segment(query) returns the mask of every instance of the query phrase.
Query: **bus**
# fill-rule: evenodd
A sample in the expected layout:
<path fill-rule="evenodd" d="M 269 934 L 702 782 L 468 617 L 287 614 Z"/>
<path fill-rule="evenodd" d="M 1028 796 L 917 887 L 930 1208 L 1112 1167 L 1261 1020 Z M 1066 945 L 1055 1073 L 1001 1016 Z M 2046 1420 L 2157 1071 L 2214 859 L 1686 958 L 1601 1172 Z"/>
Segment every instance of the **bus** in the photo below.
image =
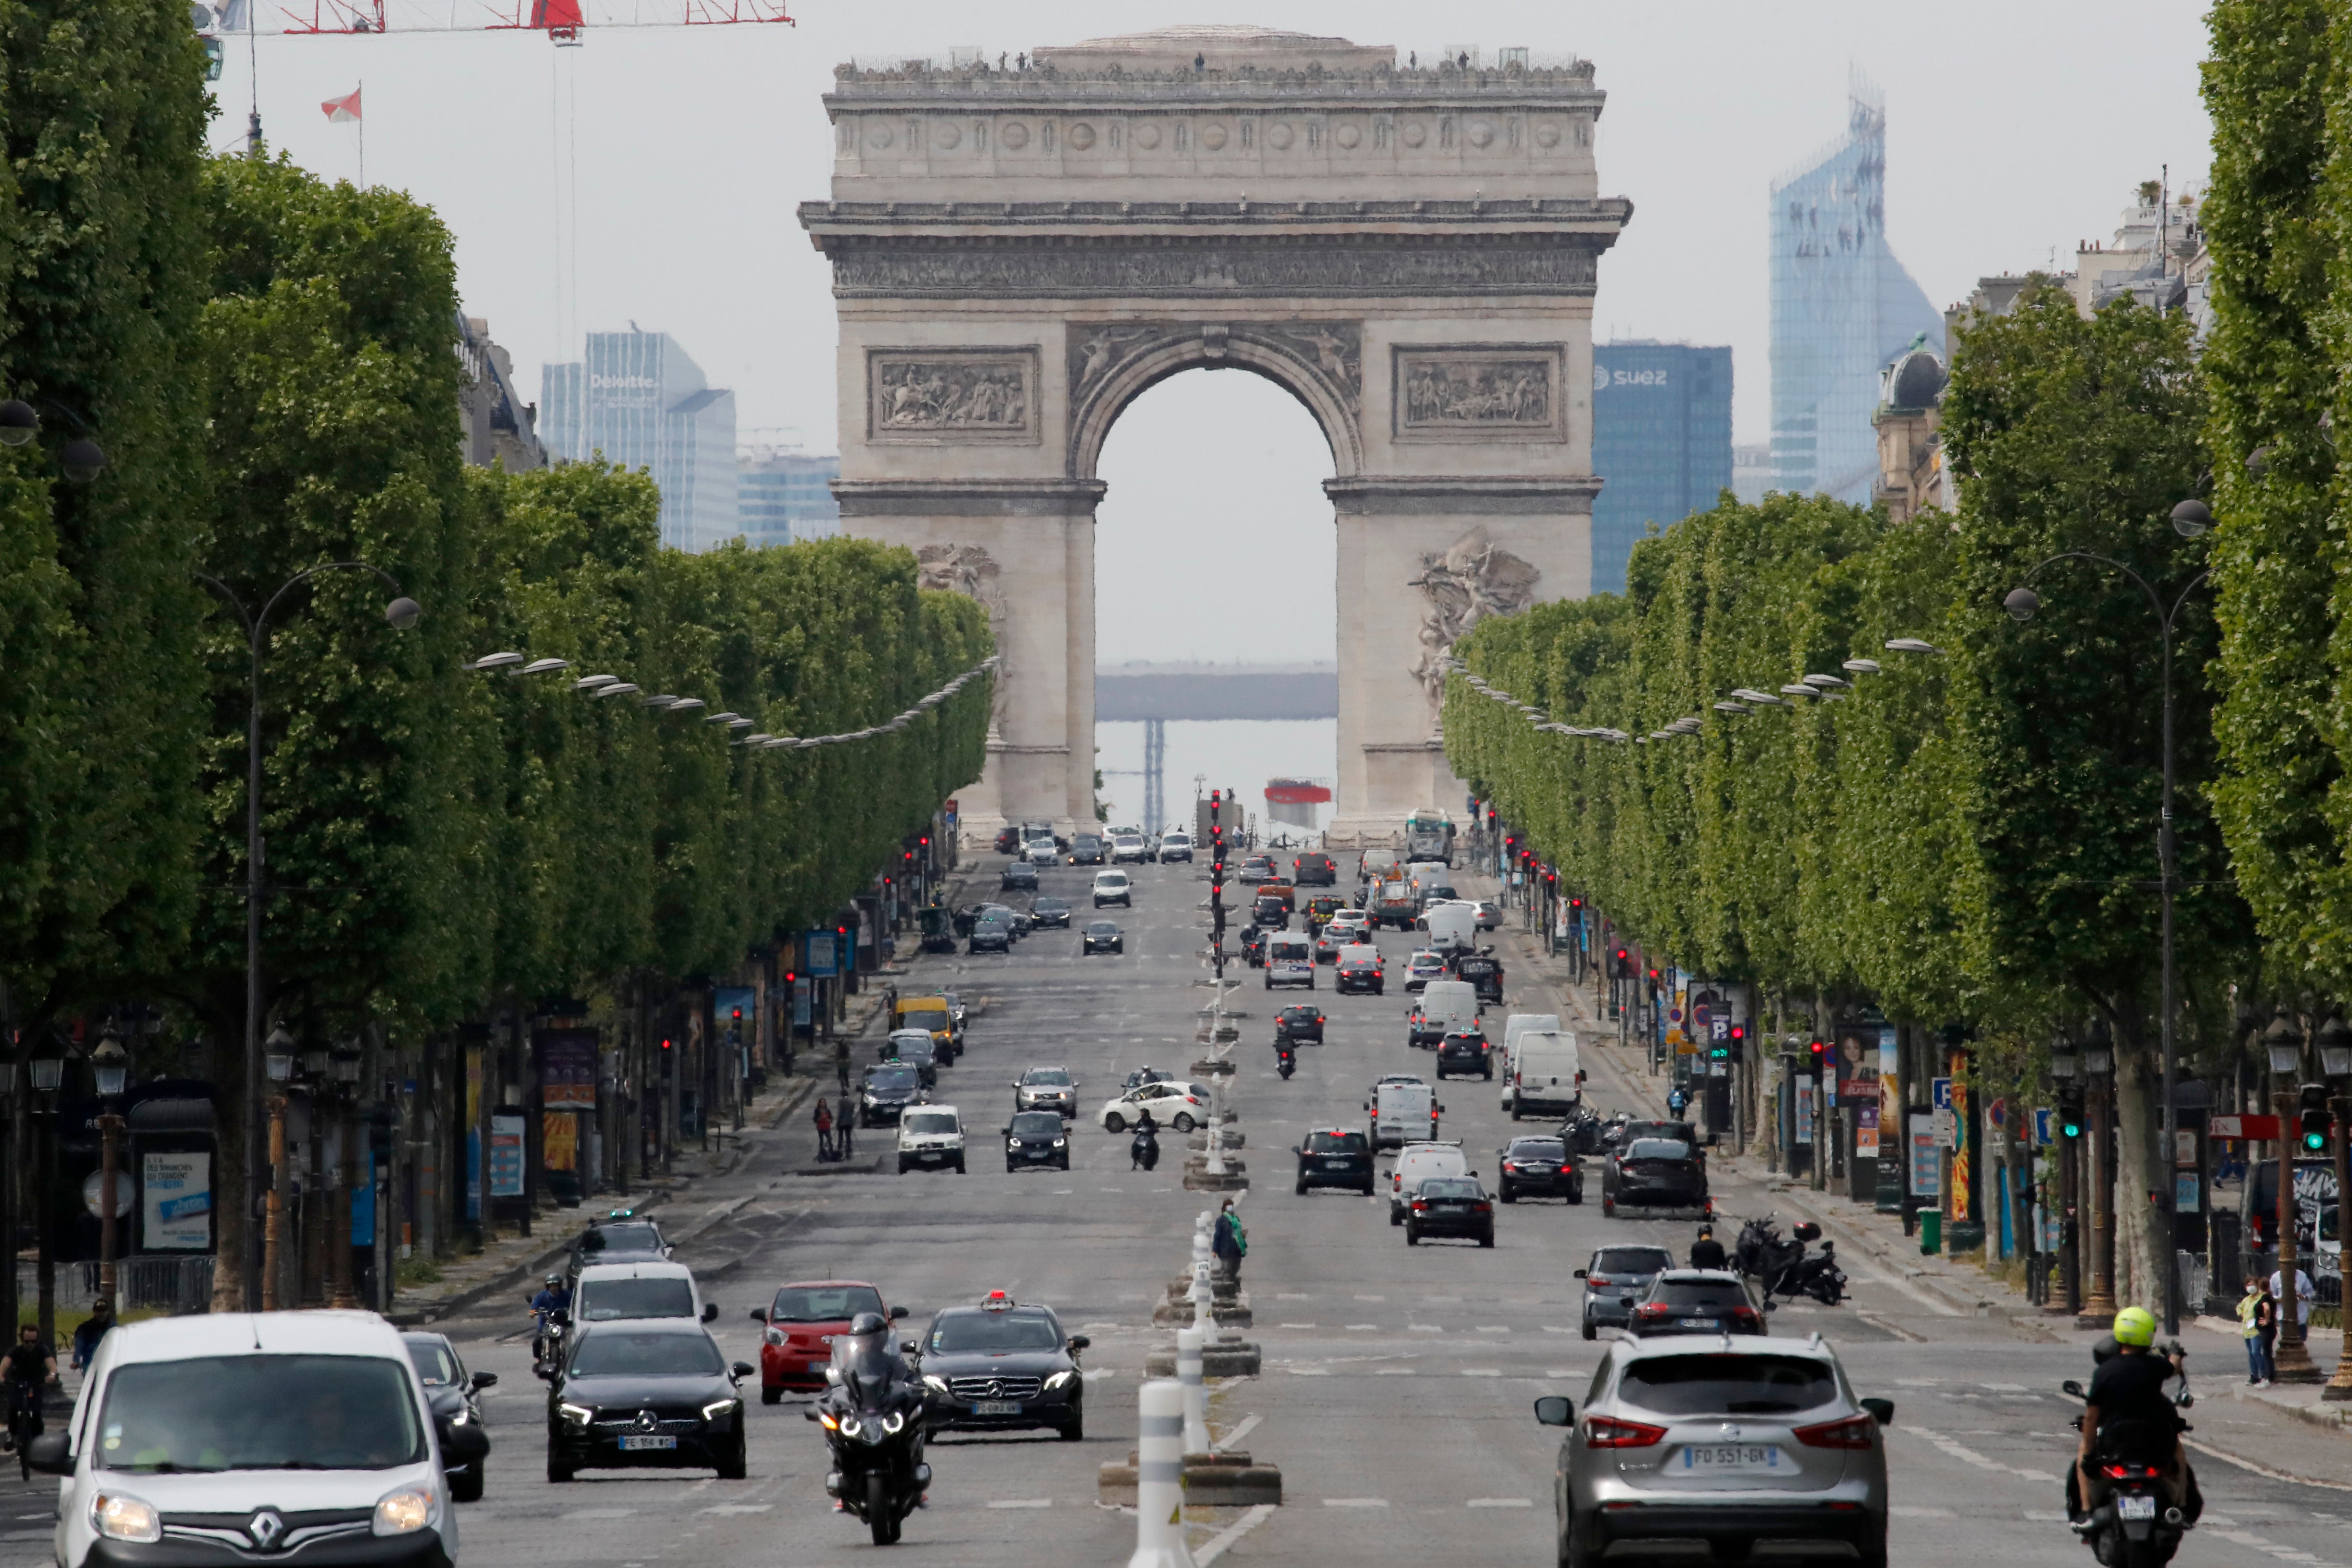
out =
<path fill-rule="evenodd" d="M 1448 816 L 1443 811 L 1433 808 L 1417 808 L 1407 816 L 1405 827 L 1407 861 L 1434 861 L 1452 867 L 1455 829 Z"/>

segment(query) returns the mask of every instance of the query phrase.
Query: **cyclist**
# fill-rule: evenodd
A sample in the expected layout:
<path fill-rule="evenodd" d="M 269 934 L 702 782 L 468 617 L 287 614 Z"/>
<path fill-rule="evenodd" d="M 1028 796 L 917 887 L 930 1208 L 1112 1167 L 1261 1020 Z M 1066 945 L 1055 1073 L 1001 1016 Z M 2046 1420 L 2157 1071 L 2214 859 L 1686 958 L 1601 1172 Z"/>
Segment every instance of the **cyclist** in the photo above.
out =
<path fill-rule="evenodd" d="M 55 1348 L 42 1344 L 38 1326 L 28 1322 L 20 1327 L 18 1343 L 0 1358 L 0 1382 L 5 1385 L 8 1447 L 15 1450 L 42 1431 L 42 1398 L 44 1390 L 59 1384 Z"/>

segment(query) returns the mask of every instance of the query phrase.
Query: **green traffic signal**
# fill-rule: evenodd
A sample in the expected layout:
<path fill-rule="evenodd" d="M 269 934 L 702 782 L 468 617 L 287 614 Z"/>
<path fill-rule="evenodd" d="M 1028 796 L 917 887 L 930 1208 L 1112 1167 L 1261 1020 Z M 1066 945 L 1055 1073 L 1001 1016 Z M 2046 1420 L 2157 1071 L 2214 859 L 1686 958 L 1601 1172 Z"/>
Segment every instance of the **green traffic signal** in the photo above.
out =
<path fill-rule="evenodd" d="M 2078 1138 L 2081 1134 L 2081 1127 L 2079 1122 L 2070 1120 L 2063 1123 L 2063 1136 L 2069 1139 Z"/>
<path fill-rule="evenodd" d="M 2305 1150 L 2315 1152 L 2324 1151 L 2327 1141 L 2325 1134 L 2315 1131 L 2306 1131 L 2304 1135 L 2303 1141 Z"/>

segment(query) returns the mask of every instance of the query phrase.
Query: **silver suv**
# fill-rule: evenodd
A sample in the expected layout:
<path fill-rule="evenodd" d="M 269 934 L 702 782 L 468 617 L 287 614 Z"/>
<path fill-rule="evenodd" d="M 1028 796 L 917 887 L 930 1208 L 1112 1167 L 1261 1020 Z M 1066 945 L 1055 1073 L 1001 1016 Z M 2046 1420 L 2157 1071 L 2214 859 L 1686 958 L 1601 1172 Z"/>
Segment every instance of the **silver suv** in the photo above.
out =
<path fill-rule="evenodd" d="M 1565 1568 L 1598 1563 L 1613 1542 L 1673 1541 L 1728 1547 L 1743 1555 L 1755 1540 L 1846 1542 L 1865 1568 L 1885 1568 L 1887 1492 L 1882 1427 L 1894 1418 L 1890 1401 L 1857 1399 L 1835 1354 L 1817 1334 L 1808 1340 L 1743 1336 L 1615 1341 L 1604 1352 L 1580 1416 L 1566 1396 L 1547 1396 L 1534 1402 L 1538 1423 L 1570 1428 L 1559 1450 L 1554 1485 L 1559 1563 Z"/>

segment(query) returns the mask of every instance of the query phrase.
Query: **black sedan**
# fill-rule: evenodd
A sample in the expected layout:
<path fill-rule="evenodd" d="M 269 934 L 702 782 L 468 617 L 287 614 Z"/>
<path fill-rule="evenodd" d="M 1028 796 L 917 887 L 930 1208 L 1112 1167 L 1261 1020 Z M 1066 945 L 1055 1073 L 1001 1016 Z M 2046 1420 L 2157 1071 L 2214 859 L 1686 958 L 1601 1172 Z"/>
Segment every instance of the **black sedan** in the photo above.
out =
<path fill-rule="evenodd" d="M 1437 1047 L 1435 1077 L 1441 1080 L 1450 1076 L 1475 1076 L 1491 1080 L 1493 1071 L 1491 1045 L 1481 1030 L 1453 1031 L 1444 1036 Z"/>
<path fill-rule="evenodd" d="M 1585 1292 L 1581 1307 L 1581 1337 L 1589 1341 L 1596 1339 L 1600 1328 L 1628 1326 L 1633 1310 L 1657 1274 L 1674 1267 L 1672 1256 L 1663 1247 L 1644 1245 L 1601 1247 L 1592 1254 L 1588 1268 L 1575 1270 L 1575 1278 L 1583 1282 Z"/>
<path fill-rule="evenodd" d="M 1034 924 L 1038 929 L 1053 928 L 1067 930 L 1071 925 L 1071 907 L 1066 900 L 1054 897 L 1040 897 L 1032 901 L 1031 914 Z"/>
<path fill-rule="evenodd" d="M 881 1060 L 914 1068 L 922 1088 L 936 1088 L 940 1062 L 937 1043 L 927 1031 L 919 1030 L 893 1031 L 881 1047 Z"/>
<path fill-rule="evenodd" d="M 1643 1136 L 1623 1143 L 1603 1162 L 1602 1203 L 1604 1215 L 1614 1215 L 1621 1206 L 1669 1212 L 1690 1217 L 1706 1217 L 1712 1213 L 1706 1171 L 1693 1145 L 1667 1138 Z"/>
<path fill-rule="evenodd" d="M 1001 877 L 1000 890 L 1024 890 L 1034 892 L 1039 885 L 1037 868 L 1025 861 L 1013 861 L 1006 866 Z"/>
<path fill-rule="evenodd" d="M 1737 1274 L 1723 1270 L 1670 1269 L 1659 1273 L 1631 1313 L 1630 1327 L 1638 1335 L 1689 1333 L 1725 1334 L 1766 1332 L 1765 1320 Z"/>
<path fill-rule="evenodd" d="M 1123 953 L 1123 933 L 1118 923 L 1108 921 L 1097 921 L 1089 923 L 1082 932 L 1082 956 L 1097 952 Z"/>
<path fill-rule="evenodd" d="M 1253 968 L 1262 967 L 1265 962 L 1264 952 L 1267 930 L 1254 923 L 1244 928 L 1240 938 L 1241 952 L 1247 965 Z"/>
<path fill-rule="evenodd" d="M 1100 865 L 1105 864 L 1109 848 L 1102 837 L 1090 833 L 1072 836 L 1067 859 L 1070 865 Z"/>
<path fill-rule="evenodd" d="M 1003 1130 L 1007 1172 L 1031 1167 L 1049 1167 L 1066 1171 L 1070 1170 L 1067 1133 L 1062 1116 L 1052 1110 L 1019 1111 Z"/>
<path fill-rule="evenodd" d="M 980 917 L 973 925 L 968 942 L 968 952 L 975 954 L 987 952 L 1009 954 L 1013 940 L 1013 927 L 1009 919 L 990 913 Z"/>
<path fill-rule="evenodd" d="M 498 1383 L 497 1373 L 483 1372 L 468 1374 L 452 1343 L 443 1335 L 434 1331 L 404 1332 L 402 1338 L 429 1403 L 435 1422 L 444 1434 L 468 1424 L 479 1426 L 484 1419 L 477 1393 Z M 453 1501 L 478 1501 L 483 1494 L 486 1458 L 444 1463 Z"/>
<path fill-rule="evenodd" d="M 1276 1040 L 1320 1045 L 1324 1043 L 1325 1016 L 1313 1005 L 1294 1005 L 1278 1010 L 1274 1022 Z"/>
<path fill-rule="evenodd" d="M 924 1098 L 919 1069 L 908 1064 L 883 1063 L 866 1069 L 856 1111 L 859 1127 L 894 1126 L 906 1108 Z"/>
<path fill-rule="evenodd" d="M 637 1321 L 595 1325 L 578 1332 L 561 1368 L 539 1372 L 549 1383 L 547 1475 L 551 1483 L 571 1482 L 579 1469 L 593 1468 L 709 1468 L 727 1479 L 746 1475 L 744 1410 L 737 1380 L 757 1375 L 750 1363 L 728 1363 L 715 1342 L 698 1322 Z"/>
<path fill-rule="evenodd" d="M 1288 930 L 1291 910 L 1285 900 L 1276 895 L 1262 895 L 1254 901 L 1251 917 L 1254 923 L 1271 931 Z"/>
<path fill-rule="evenodd" d="M 1497 1154 L 1497 1198 L 1507 1205 L 1528 1195 L 1559 1196 L 1572 1205 L 1582 1202 L 1582 1182 L 1579 1162 L 1563 1139 L 1550 1136 L 1517 1137 Z"/>
<path fill-rule="evenodd" d="M 1333 1128 L 1312 1131 L 1293 1151 L 1297 1159 L 1295 1192 L 1302 1194 L 1313 1186 L 1337 1186 L 1372 1195 L 1376 1178 L 1373 1155 L 1367 1134 L 1360 1130 Z"/>
<path fill-rule="evenodd" d="M 1346 956 L 1339 960 L 1335 979 L 1335 987 L 1340 994 L 1382 994 L 1384 990 L 1384 968 L 1379 958 L 1367 956 Z"/>
<path fill-rule="evenodd" d="M 1417 1245 L 1423 1239 L 1440 1237 L 1475 1239 L 1483 1248 L 1495 1246 L 1494 1208 L 1480 1183 L 1474 1177 L 1429 1177 L 1421 1182 L 1403 1221 L 1407 1245 Z"/>
<path fill-rule="evenodd" d="M 1053 1428 L 1066 1441 L 1080 1441 L 1084 1436 L 1083 1382 L 1076 1358 L 1089 1343 L 1087 1335 L 1066 1336 L 1055 1314 L 1045 1306 L 1018 1304 L 998 1291 L 982 1306 L 945 1309 L 936 1315 L 919 1345 L 919 1368 L 929 1394 L 929 1421 L 933 1430 Z"/>

